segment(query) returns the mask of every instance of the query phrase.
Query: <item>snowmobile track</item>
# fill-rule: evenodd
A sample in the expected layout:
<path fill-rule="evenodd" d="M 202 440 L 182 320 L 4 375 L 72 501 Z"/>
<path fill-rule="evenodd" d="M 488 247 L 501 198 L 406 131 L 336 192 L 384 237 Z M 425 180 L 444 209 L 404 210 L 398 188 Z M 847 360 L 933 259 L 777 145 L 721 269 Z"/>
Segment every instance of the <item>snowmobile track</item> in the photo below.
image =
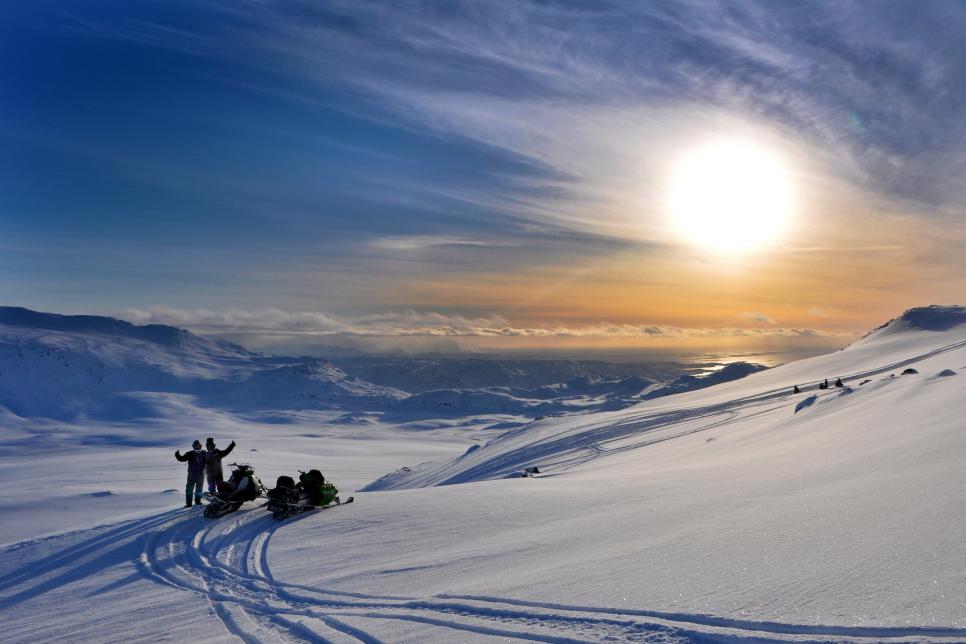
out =
<path fill-rule="evenodd" d="M 227 630 L 244 642 L 279 641 L 308 642 L 353 641 L 375 644 L 382 640 L 361 626 L 386 621 L 401 621 L 432 628 L 436 640 L 454 640 L 461 632 L 496 638 L 561 643 L 609 641 L 620 642 L 764 641 L 909 642 L 946 642 L 966 640 L 966 629 L 846 627 L 759 622 L 711 616 L 530 601 L 485 595 L 444 594 L 423 598 L 362 594 L 284 582 L 274 579 L 268 565 L 268 549 L 273 533 L 286 524 L 273 521 L 267 514 L 244 510 L 231 522 L 212 522 L 196 516 L 176 517 L 156 528 L 144 540 L 144 549 L 137 563 L 156 582 L 204 597 Z"/>

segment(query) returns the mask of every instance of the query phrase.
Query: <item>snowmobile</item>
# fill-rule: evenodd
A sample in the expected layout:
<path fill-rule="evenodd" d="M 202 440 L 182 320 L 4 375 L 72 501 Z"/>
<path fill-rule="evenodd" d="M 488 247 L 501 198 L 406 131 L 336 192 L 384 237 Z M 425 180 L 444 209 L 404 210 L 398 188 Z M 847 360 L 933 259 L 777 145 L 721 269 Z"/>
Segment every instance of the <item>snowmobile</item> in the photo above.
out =
<path fill-rule="evenodd" d="M 264 487 L 259 479 L 255 475 L 252 465 L 232 463 L 234 469 L 228 481 L 218 482 L 216 492 L 212 495 L 205 495 L 209 502 L 204 511 L 204 516 L 211 518 L 218 518 L 235 511 L 246 501 L 252 501 L 263 495 Z"/>
<path fill-rule="evenodd" d="M 338 495 L 338 488 L 333 484 L 326 481 L 319 470 L 311 470 L 307 472 L 301 471 L 297 485 L 291 476 L 279 476 L 276 482 L 276 487 L 266 492 L 269 499 L 267 507 L 277 521 L 317 508 L 324 508 L 332 504 L 337 505 L 343 504 Z M 354 499 L 350 496 L 345 503 L 351 503 Z"/>

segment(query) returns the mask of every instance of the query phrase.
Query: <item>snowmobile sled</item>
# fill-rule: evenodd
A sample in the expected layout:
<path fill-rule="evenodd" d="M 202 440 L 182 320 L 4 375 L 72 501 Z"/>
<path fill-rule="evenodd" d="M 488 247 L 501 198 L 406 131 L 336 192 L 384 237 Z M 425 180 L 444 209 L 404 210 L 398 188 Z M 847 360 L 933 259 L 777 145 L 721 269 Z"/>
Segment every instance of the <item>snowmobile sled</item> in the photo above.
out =
<path fill-rule="evenodd" d="M 293 506 L 298 504 L 300 496 L 300 491 L 292 477 L 284 475 L 278 477 L 274 488 L 268 490 L 266 494 L 268 499 L 267 508 L 273 515 L 277 519 L 282 519 L 289 506 Z"/>
<path fill-rule="evenodd" d="M 261 482 L 255 475 L 251 465 L 233 463 L 234 469 L 228 481 L 218 483 L 216 492 L 212 495 L 206 495 L 209 502 L 204 511 L 204 515 L 209 518 L 218 518 L 235 511 L 245 502 L 254 500 L 263 494 L 264 488 Z"/>
<path fill-rule="evenodd" d="M 327 507 L 332 504 L 338 505 L 342 504 L 335 485 L 326 481 L 319 470 L 311 470 L 307 472 L 300 471 L 299 482 L 296 484 L 293 478 L 288 476 L 281 476 L 277 478 L 276 487 L 266 492 L 269 499 L 267 507 L 277 521 L 314 509 Z M 351 496 L 345 503 L 353 502 Z"/>

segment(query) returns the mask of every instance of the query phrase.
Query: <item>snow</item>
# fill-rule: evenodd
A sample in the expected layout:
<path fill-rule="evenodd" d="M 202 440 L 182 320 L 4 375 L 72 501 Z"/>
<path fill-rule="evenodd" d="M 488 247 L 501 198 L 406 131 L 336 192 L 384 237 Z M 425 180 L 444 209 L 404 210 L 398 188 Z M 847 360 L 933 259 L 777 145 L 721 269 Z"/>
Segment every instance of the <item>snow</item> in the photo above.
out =
<path fill-rule="evenodd" d="M 43 419 L 3 415 L 0 509 L 5 517 L 0 538 L 0 607 L 5 641 L 206 639 L 225 641 L 447 642 L 470 641 L 966 641 L 966 515 L 961 504 L 966 482 L 966 384 L 955 375 L 966 369 L 966 316 L 960 307 L 913 309 L 845 350 L 771 369 L 704 389 L 652 398 L 624 409 L 533 420 L 507 415 L 395 419 L 353 411 L 354 423 L 338 422 L 344 409 L 227 410 L 204 407 L 189 393 L 153 392 L 153 416 L 141 420 Z M 361 488 L 355 503 L 277 523 L 253 504 L 219 521 L 205 521 L 196 510 L 179 510 L 182 468 L 168 452 L 206 434 L 235 441 L 264 481 L 315 464 L 346 493 Z M 847 386 L 819 391 L 817 383 L 839 377 Z M 533 477 L 506 478 L 533 465 L 541 471 Z"/>
<path fill-rule="evenodd" d="M 184 330 L 160 325 L 137 326 L 114 318 L 45 314 L 14 307 L 0 307 L 0 405 L 17 415 L 71 421 L 85 418 L 114 422 L 164 415 L 162 394 L 192 395 L 200 407 L 237 412 L 339 409 L 360 414 L 380 412 L 406 416 L 505 414 L 532 417 L 622 408 L 636 403 L 644 397 L 702 388 L 761 369 L 759 365 L 737 363 L 704 377 L 684 376 L 668 384 L 632 375 L 608 378 L 588 374 L 602 369 L 597 362 L 579 362 L 569 368 L 559 361 L 445 360 L 416 359 L 412 373 L 397 360 L 389 361 L 398 374 L 390 378 L 382 365 L 371 358 L 348 360 L 349 368 L 378 377 L 382 385 L 349 374 L 331 361 L 322 358 L 265 356 L 225 342 L 198 337 Z M 491 382 L 502 377 L 523 387 L 464 387 L 465 383 Z M 425 379 L 433 374 L 455 386 L 428 390 Z M 562 374 L 570 380 L 548 384 L 546 378 Z M 536 373 L 546 362 L 551 374 Z M 474 376 L 468 371 L 476 368 L 484 373 Z"/>
<path fill-rule="evenodd" d="M 796 404 L 795 409 L 795 413 L 807 408 L 814 404 L 818 399 L 818 395 L 812 395 L 803 399 Z"/>

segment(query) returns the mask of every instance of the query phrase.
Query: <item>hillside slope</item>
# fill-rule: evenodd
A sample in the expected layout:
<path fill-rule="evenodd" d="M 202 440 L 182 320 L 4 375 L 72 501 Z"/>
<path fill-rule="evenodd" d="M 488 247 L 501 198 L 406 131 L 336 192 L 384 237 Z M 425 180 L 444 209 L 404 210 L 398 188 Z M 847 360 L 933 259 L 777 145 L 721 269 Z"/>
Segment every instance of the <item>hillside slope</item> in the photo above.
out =
<path fill-rule="evenodd" d="M 8 590 L 0 605 L 8 641 L 66 638 L 146 640 L 165 635 L 227 641 L 447 642 L 524 640 L 552 642 L 646 641 L 661 642 L 757 641 L 966 642 L 966 554 L 961 537 L 966 528 L 961 492 L 966 489 L 966 330 L 958 307 L 938 330 L 911 325 L 916 312 L 900 317 L 895 328 L 834 354 L 794 363 L 704 390 L 655 399 L 621 411 L 538 421 L 490 441 L 443 465 L 384 478 L 382 487 L 429 487 L 357 494 L 356 504 L 278 524 L 255 506 L 215 523 L 187 511 L 163 512 L 76 533 L 25 541 L 0 550 L 0 581 Z M 365 448 L 331 453 L 324 469 L 348 474 L 373 458 Z M 543 473 L 533 478 L 502 478 L 532 464 Z M 816 390 L 819 380 L 844 378 L 844 389 Z M 298 435 L 291 435 L 290 450 L 299 449 Z M 382 450 L 393 449 L 391 438 L 383 437 Z M 309 437 L 302 450 L 317 449 Z"/>
<path fill-rule="evenodd" d="M 370 491 L 455 483 L 507 477 L 534 465 L 545 471 L 560 471 L 607 456 L 690 433 L 746 413 L 767 417 L 775 422 L 786 412 L 793 417 L 780 422 L 803 423 L 805 418 L 822 418 L 827 408 L 840 414 L 855 415 L 845 420 L 849 425 L 879 422 L 876 417 L 854 412 L 855 405 L 875 400 L 888 417 L 897 401 L 893 397 L 914 382 L 937 383 L 935 391 L 958 391 L 952 381 L 917 378 L 894 379 L 911 364 L 937 365 L 936 372 L 963 366 L 955 364 L 966 340 L 966 316 L 962 307 L 931 307 L 911 310 L 843 351 L 785 365 L 707 389 L 658 398 L 620 411 L 566 419 L 544 419 L 512 431 L 450 463 L 391 474 L 365 488 Z M 843 378 L 845 388 L 818 389 L 819 382 Z M 795 407 L 805 400 L 807 409 L 801 416 L 795 414 Z M 802 394 L 791 394 L 794 386 L 799 385 Z M 927 318 L 928 329 L 919 323 Z"/>

